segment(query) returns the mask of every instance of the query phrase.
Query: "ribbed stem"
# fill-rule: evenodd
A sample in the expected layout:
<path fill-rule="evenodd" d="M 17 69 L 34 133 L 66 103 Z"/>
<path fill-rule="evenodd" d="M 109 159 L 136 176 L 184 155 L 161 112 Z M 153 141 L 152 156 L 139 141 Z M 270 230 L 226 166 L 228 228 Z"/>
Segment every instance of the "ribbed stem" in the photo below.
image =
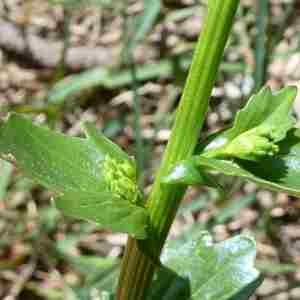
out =
<path fill-rule="evenodd" d="M 166 175 L 172 166 L 178 161 L 189 158 L 193 154 L 205 117 L 208 108 L 209 100 L 224 50 L 238 5 L 240 0 L 209 0 L 208 14 L 202 32 L 198 41 L 190 70 L 177 113 L 171 136 L 165 152 L 160 169 L 156 177 L 148 202 L 150 217 L 149 237 L 145 240 L 137 240 L 129 238 L 126 251 L 123 260 L 117 295 L 117 300 L 144 300 L 148 288 L 152 280 L 155 268 L 159 263 L 160 254 L 171 225 L 173 221 L 185 189 L 177 187 L 170 187 L 161 185 L 161 178 Z"/>

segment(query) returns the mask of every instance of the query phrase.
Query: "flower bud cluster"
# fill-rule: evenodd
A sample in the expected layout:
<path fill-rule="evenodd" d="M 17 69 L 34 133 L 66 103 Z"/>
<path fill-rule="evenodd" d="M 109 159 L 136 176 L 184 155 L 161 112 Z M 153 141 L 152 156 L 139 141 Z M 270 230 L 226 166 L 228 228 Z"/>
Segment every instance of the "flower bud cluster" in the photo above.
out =
<path fill-rule="evenodd" d="M 220 147 L 213 148 L 204 153 L 204 156 L 208 157 L 223 158 L 229 158 L 227 157 L 237 158 L 254 161 L 256 161 L 266 156 L 272 156 L 279 152 L 279 148 L 274 141 L 276 138 L 276 132 L 270 127 L 266 125 L 261 125 L 245 132 L 236 137 L 232 140 L 224 144 Z"/>
<path fill-rule="evenodd" d="M 109 155 L 106 155 L 102 165 L 103 169 L 103 175 L 107 185 L 110 191 L 122 199 L 129 201 L 136 204 L 140 201 L 142 197 L 137 185 L 137 178 L 136 169 L 132 161 L 120 160 L 113 158 Z"/>

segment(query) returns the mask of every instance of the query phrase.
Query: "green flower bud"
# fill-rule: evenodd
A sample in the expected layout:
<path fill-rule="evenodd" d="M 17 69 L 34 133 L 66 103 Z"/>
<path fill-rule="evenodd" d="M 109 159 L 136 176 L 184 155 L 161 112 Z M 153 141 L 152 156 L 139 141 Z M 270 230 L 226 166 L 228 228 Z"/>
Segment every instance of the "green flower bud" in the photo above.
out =
<path fill-rule="evenodd" d="M 233 140 L 224 150 L 224 153 L 229 156 L 249 160 L 253 160 L 255 161 L 260 159 L 265 156 L 271 156 L 275 154 L 279 151 L 279 147 L 271 141 L 266 137 L 261 136 L 257 135 L 250 135 L 242 134 L 242 135 Z"/>
<path fill-rule="evenodd" d="M 119 167 L 121 172 L 124 172 L 122 173 L 127 174 L 127 176 L 133 180 L 136 180 L 137 175 L 136 171 L 136 167 L 132 162 L 132 164 L 127 161 L 125 161 L 121 163 Z"/>
<path fill-rule="evenodd" d="M 209 157 L 227 158 L 230 157 L 243 159 L 247 160 L 256 161 L 266 156 L 272 156 L 279 151 L 279 147 L 275 144 L 274 139 L 276 138 L 276 134 L 274 137 L 272 128 L 271 128 L 265 124 L 264 125 L 256 127 L 243 133 L 227 143 L 221 147 L 210 150 L 204 153 L 204 156 Z"/>
<path fill-rule="evenodd" d="M 138 203 L 142 199 L 142 195 L 138 188 L 137 183 L 137 177 L 136 168 L 134 162 L 122 160 L 122 161 L 111 157 L 110 155 L 106 155 L 104 161 L 102 162 L 103 174 L 104 178 L 109 190 L 120 198 L 133 203 Z"/>

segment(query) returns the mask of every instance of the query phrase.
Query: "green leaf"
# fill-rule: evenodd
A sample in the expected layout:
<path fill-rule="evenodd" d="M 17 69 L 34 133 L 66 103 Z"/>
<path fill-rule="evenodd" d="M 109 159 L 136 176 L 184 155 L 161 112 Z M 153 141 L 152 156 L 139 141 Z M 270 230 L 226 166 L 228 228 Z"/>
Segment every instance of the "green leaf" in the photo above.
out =
<path fill-rule="evenodd" d="M 96 69 L 85 71 L 75 75 L 68 76 L 54 85 L 48 95 L 48 102 L 57 105 L 62 105 L 68 100 L 72 99 L 82 92 L 91 89 L 101 86 L 108 89 L 117 89 L 132 83 L 132 77 L 131 70 L 127 69 L 114 71 L 101 68 L 94 68 Z M 178 57 L 161 60 L 157 63 L 151 63 L 139 66 L 136 67 L 137 79 L 141 81 L 153 80 L 159 78 L 172 76 L 174 74 L 175 64 L 179 65 L 178 69 L 185 71 L 189 68 L 191 62 L 191 58 L 189 54 L 185 54 Z M 245 69 L 245 65 L 241 64 L 229 64 L 223 63 L 221 66 L 221 70 L 226 71 L 233 71 L 240 72 Z"/>
<path fill-rule="evenodd" d="M 119 148 L 99 133 L 89 124 L 85 125 L 88 138 L 69 137 L 59 133 L 53 132 L 44 127 L 33 125 L 30 120 L 13 113 L 6 122 L 0 125 L 0 155 L 7 157 L 13 156 L 19 167 L 35 180 L 55 193 L 57 207 L 61 208 L 65 214 L 95 222 L 114 231 L 126 232 L 139 238 L 145 238 L 148 216 L 146 210 L 142 205 L 140 192 L 139 192 L 134 178 L 136 174 L 134 162 Z"/>
<path fill-rule="evenodd" d="M 196 166 L 192 160 L 190 161 L 188 160 L 181 164 L 177 164 L 173 169 L 171 173 L 166 176 L 162 178 L 161 183 L 169 185 L 180 185 L 184 186 L 195 185 L 203 185 L 217 189 L 221 195 L 225 195 L 225 191 L 221 185 L 213 178 L 211 174 L 210 174 L 204 170 L 202 170 Z"/>
<path fill-rule="evenodd" d="M 251 181 L 255 182 L 261 186 L 269 188 L 276 191 L 286 192 L 292 195 L 300 196 L 300 130 L 296 129 L 292 129 L 288 134 L 287 138 L 279 144 L 280 152 L 273 156 L 264 158 L 258 162 L 253 162 L 242 160 L 224 160 L 211 158 L 207 158 L 199 156 L 194 158 L 194 162 L 198 167 L 217 172 L 225 175 L 241 177 Z"/>
<path fill-rule="evenodd" d="M 187 185 L 192 184 L 189 173 L 202 172 L 200 173 L 210 172 L 232 176 L 241 177 L 257 183 L 262 186 L 277 191 L 281 191 L 298 196 L 300 195 L 300 131 L 297 129 L 289 129 L 294 125 L 294 121 L 290 114 L 291 106 L 296 95 L 296 89 L 292 87 L 288 87 L 273 95 L 268 88 L 264 88 L 258 94 L 251 98 L 246 107 L 238 113 L 232 128 L 213 135 L 213 138 L 209 138 L 208 146 L 198 147 L 197 154 L 187 161 L 184 161 L 175 166 L 172 171 L 168 174 L 167 178 L 171 179 L 167 183 L 173 183 L 174 173 L 177 174 L 176 181 Z M 268 145 L 275 146 L 277 150 L 269 154 L 264 152 L 268 147 Z M 185 173 L 175 173 L 179 169 L 188 169 Z M 203 181 L 198 180 L 201 185 Z M 193 184 L 197 184 L 195 179 Z"/>
<path fill-rule="evenodd" d="M 130 202 L 114 197 L 110 192 L 94 193 L 96 194 L 85 192 L 76 191 L 72 192 L 65 192 L 63 195 L 56 198 L 56 206 L 68 215 L 95 222 L 101 226 L 109 228 L 114 231 L 119 232 L 126 232 L 138 238 L 145 238 L 146 234 L 147 214 L 145 208 L 130 203 Z"/>
<path fill-rule="evenodd" d="M 286 192 L 289 194 L 296 196 L 300 196 L 300 129 L 291 129 L 288 133 L 286 138 L 278 144 L 280 149 L 278 153 L 271 157 L 266 157 L 257 162 L 253 162 L 239 159 L 233 160 L 228 160 L 212 158 L 208 158 L 200 155 L 192 157 L 189 161 L 183 161 L 173 169 L 173 171 L 181 165 L 183 169 L 186 166 L 201 169 L 202 171 L 210 172 L 243 178 L 256 183 L 263 187 L 268 188 L 272 190 Z M 189 184 L 189 180 L 183 177 L 179 180 L 184 183 Z"/>
<path fill-rule="evenodd" d="M 211 238 L 207 233 L 203 233 L 202 238 L 198 241 L 190 241 L 184 244 L 180 247 L 171 245 L 167 245 L 162 257 L 163 266 L 158 273 L 151 290 L 148 300 L 155 299 L 161 299 L 166 300 L 170 299 L 193 300 L 203 299 L 210 300 L 224 300 L 228 299 L 233 300 L 241 300 L 249 298 L 260 283 L 261 279 L 258 272 L 254 267 L 254 262 L 256 254 L 255 243 L 252 238 L 244 236 L 238 236 L 217 244 L 213 244 Z"/>
<path fill-rule="evenodd" d="M 100 135 L 98 130 L 95 128 L 93 124 L 89 122 L 85 122 L 83 125 L 86 134 L 89 139 L 99 151 L 99 152 L 108 153 L 115 158 L 119 159 L 120 160 L 129 161 L 132 165 L 133 168 L 135 168 L 133 160 L 129 159 L 127 154 L 117 145 L 103 135 Z"/>
<path fill-rule="evenodd" d="M 81 92 L 101 86 L 108 89 L 114 89 L 129 85 L 132 83 L 132 75 L 130 69 L 116 71 L 100 68 L 96 68 L 78 74 L 69 76 L 55 84 L 48 94 L 48 102 L 52 104 L 61 105 L 67 100 L 76 96 Z M 158 63 L 153 63 L 140 66 L 137 67 L 137 77 L 139 81 L 151 80 L 160 77 L 166 77 L 172 75 L 174 69 L 172 61 L 173 60 L 167 59 L 166 60 L 162 60 Z M 180 65 L 183 65 L 186 70 L 190 63 L 190 58 L 181 60 Z"/>
<path fill-rule="evenodd" d="M 289 112 L 291 108 L 297 94 L 297 87 L 286 87 L 275 93 L 272 93 L 271 89 L 267 87 L 262 88 L 259 92 L 251 97 L 245 107 L 238 112 L 234 121 L 233 127 L 224 134 L 228 139 L 232 139 L 245 132 L 256 127 L 265 122 L 269 120 L 273 122 L 283 121 L 287 116 L 289 120 Z"/>
<path fill-rule="evenodd" d="M 269 88 L 265 87 L 257 94 L 250 98 L 246 106 L 241 110 L 237 114 L 232 128 L 223 132 L 215 139 L 205 147 L 203 155 L 207 157 L 226 158 L 232 158 L 232 157 L 255 161 L 261 159 L 261 157 L 274 155 L 279 150 L 276 144 L 285 138 L 286 134 L 295 124 L 295 120 L 291 114 L 291 109 L 297 94 L 297 89 L 294 87 L 287 87 L 278 92 L 273 94 Z"/>
<path fill-rule="evenodd" d="M 174 167 L 171 173 L 168 175 L 162 178 L 162 183 L 172 185 L 197 185 L 199 184 L 204 185 L 208 185 L 209 183 L 208 179 L 206 174 L 195 165 L 193 161 L 185 161 L 185 163 L 183 164 L 179 164 Z"/>
<path fill-rule="evenodd" d="M 103 81 L 105 81 L 108 75 L 108 72 L 102 69 L 97 68 L 83 72 L 79 74 L 68 76 L 57 83 L 52 87 L 48 95 L 48 102 L 52 104 L 59 105 L 63 104 L 65 100 L 70 98 L 74 96 L 83 91 L 93 87 L 101 85 Z"/>
<path fill-rule="evenodd" d="M 296 264 L 291 264 L 279 263 L 278 261 L 270 260 L 258 260 L 256 264 L 256 266 L 262 273 L 267 274 L 272 274 L 276 275 L 280 274 L 293 273 L 297 272 L 299 269 L 298 265 Z"/>

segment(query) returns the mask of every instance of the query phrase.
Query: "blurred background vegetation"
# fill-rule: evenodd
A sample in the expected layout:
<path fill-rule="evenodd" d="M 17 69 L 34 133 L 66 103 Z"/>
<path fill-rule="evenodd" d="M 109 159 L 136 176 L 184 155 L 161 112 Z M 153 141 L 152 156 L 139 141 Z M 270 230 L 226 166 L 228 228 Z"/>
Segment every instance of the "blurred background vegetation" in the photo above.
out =
<path fill-rule="evenodd" d="M 27 114 L 38 122 L 71 135 L 82 135 L 80 123 L 87 120 L 92 121 L 108 136 L 137 158 L 140 174 L 140 185 L 148 192 L 168 137 L 194 46 L 206 12 L 206 1 L 196 0 L 85 0 L 0 0 L 0 116 L 4 118 L 9 110 Z M 113 286 L 118 273 L 118 264 L 126 242 L 126 235 L 112 234 L 91 224 L 64 217 L 51 203 L 51 194 L 27 178 L 11 164 L 0 160 L 0 299 L 10 300 L 17 299 L 65 299 L 69 300 L 100 299 L 101 289 Z M 240 232 L 249 232 L 256 237 L 258 249 L 257 265 L 267 277 L 253 299 L 276 300 L 300 299 L 300 200 L 286 195 L 258 189 L 254 184 L 241 182 L 236 179 L 222 179 L 228 190 L 226 197 L 217 191 L 204 188 L 189 189 L 170 233 L 170 238 L 182 241 L 198 234 L 203 229 L 211 230 L 217 242 Z M 238 14 L 213 93 L 203 136 L 230 124 L 237 109 L 243 105 L 250 94 L 266 83 L 274 89 L 290 84 L 300 86 L 300 6 L 298 0 L 242 0 Z M 300 119 L 300 95 L 294 107 L 294 114 Z"/>

